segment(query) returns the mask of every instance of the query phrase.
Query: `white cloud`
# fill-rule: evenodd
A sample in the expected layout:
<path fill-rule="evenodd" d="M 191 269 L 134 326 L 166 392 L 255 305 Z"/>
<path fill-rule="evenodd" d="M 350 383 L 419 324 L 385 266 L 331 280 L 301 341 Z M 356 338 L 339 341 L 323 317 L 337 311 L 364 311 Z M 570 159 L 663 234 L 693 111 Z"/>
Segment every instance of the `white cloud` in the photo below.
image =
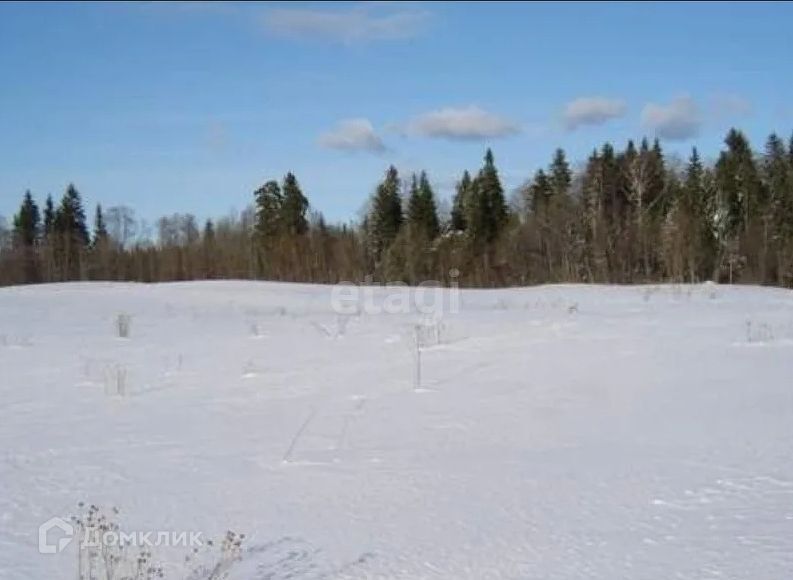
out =
<path fill-rule="evenodd" d="M 563 121 L 566 129 L 573 130 L 585 125 L 599 125 L 613 119 L 621 117 L 625 114 L 627 108 L 624 100 L 596 96 L 594 97 L 582 97 L 569 102 L 565 107 L 563 114 Z"/>
<path fill-rule="evenodd" d="M 264 26 L 271 34 L 295 38 L 324 40 L 350 44 L 374 41 L 401 40 L 414 37 L 421 32 L 429 16 L 428 12 L 421 10 L 398 10 L 385 13 L 376 13 L 377 6 L 367 6 L 345 10 L 289 9 L 272 9 L 264 14 Z"/>
<path fill-rule="evenodd" d="M 332 130 L 321 135 L 317 140 L 320 145 L 327 148 L 350 151 L 365 151 L 377 153 L 386 150 L 385 145 L 374 129 L 370 121 L 364 118 L 341 120 Z"/>
<path fill-rule="evenodd" d="M 667 104 L 648 103 L 644 108 L 641 115 L 642 125 L 646 128 L 654 131 L 658 137 L 670 140 L 686 140 L 698 134 L 702 124 L 702 119 L 699 108 L 693 99 L 686 95 L 675 98 Z"/>
<path fill-rule="evenodd" d="M 448 107 L 427 113 L 414 118 L 407 124 L 407 130 L 409 134 L 458 140 L 477 140 L 502 137 L 518 133 L 521 129 L 519 123 L 474 106 L 459 108 Z"/>

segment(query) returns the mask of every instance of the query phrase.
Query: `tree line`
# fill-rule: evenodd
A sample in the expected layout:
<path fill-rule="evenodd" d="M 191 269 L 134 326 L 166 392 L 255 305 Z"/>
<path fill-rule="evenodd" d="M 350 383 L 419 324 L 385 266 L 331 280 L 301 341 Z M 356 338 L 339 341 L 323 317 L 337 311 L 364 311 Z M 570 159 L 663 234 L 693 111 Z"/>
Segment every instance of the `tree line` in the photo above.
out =
<path fill-rule="evenodd" d="M 49 195 L 42 209 L 27 191 L 11 228 L 0 228 L 0 284 L 88 280 L 163 281 L 230 278 L 332 283 L 341 281 L 418 283 L 429 279 L 449 284 L 451 271 L 461 285 L 486 287 L 554 282 L 589 282 L 620 283 L 713 281 L 770 284 L 793 288 L 793 136 L 787 144 L 773 133 L 762 151 L 754 151 L 742 131 L 731 129 L 714 164 L 706 164 L 695 147 L 685 163 L 667 159 L 659 141 L 629 142 L 619 151 L 609 142 L 594 150 L 578 170 L 571 167 L 562 148 L 555 151 L 547 167 L 539 170 L 508 199 L 500 180 L 493 153 L 488 149 L 478 170 L 460 175 L 448 215 L 439 212 L 438 200 L 426 171 L 401 177 L 396 167 L 390 166 L 370 197 L 365 215 L 358 223 L 330 224 L 311 205 L 291 171 L 281 181 L 269 180 L 253 193 L 253 203 L 242 212 L 199 225 L 192 214 L 176 214 L 158 219 L 156 236 L 148 235 L 129 207 L 95 208 L 90 225 L 79 191 L 70 184 L 57 205 Z"/>

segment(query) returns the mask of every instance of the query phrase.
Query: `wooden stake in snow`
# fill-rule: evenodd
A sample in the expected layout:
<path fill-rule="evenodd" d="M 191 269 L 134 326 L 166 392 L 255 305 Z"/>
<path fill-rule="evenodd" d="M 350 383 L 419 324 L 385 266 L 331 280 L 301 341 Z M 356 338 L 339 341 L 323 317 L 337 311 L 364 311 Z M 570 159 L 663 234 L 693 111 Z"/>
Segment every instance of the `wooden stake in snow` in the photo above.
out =
<path fill-rule="evenodd" d="M 294 435 L 287 450 L 282 459 L 283 463 L 288 463 L 291 459 L 292 454 L 301 436 L 317 413 L 317 408 L 313 409 L 304 422 Z"/>

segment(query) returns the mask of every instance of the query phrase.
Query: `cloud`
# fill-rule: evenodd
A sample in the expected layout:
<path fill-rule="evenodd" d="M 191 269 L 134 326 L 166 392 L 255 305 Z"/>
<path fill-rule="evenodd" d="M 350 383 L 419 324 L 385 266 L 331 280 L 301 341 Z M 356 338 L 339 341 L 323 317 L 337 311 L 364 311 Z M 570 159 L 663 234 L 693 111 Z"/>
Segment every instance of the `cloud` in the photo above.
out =
<path fill-rule="evenodd" d="M 653 130 L 658 137 L 670 140 L 686 140 L 698 134 L 702 124 L 701 114 L 697 105 L 691 97 L 684 95 L 676 98 L 667 104 L 648 103 L 644 108 L 641 114 L 642 125 L 646 128 Z"/>
<path fill-rule="evenodd" d="M 599 125 L 616 118 L 622 117 L 626 111 L 626 105 L 623 100 L 596 96 L 594 97 L 581 97 L 567 103 L 563 112 L 563 122 L 566 129 L 571 131 L 586 125 Z"/>
<path fill-rule="evenodd" d="M 447 107 L 418 116 L 409 121 L 407 125 L 407 133 L 428 137 L 443 138 L 455 140 L 478 140 L 508 136 L 520 132 L 521 126 L 516 122 L 474 106 L 459 108 Z"/>
<path fill-rule="evenodd" d="M 366 5 L 362 7 L 344 10 L 292 9 L 272 9 L 264 14 L 264 26 L 273 35 L 304 39 L 315 39 L 350 44 L 377 41 L 402 40 L 412 38 L 419 34 L 423 29 L 429 16 L 429 12 L 414 9 L 408 10 L 403 9 L 387 12 L 377 12 L 383 7 L 376 5 Z"/>
<path fill-rule="evenodd" d="M 383 152 L 386 148 L 382 140 L 376 133 L 370 121 L 364 118 L 355 118 L 340 121 L 332 130 L 321 135 L 318 139 L 319 145 L 326 148 L 348 151 L 366 151 L 376 153 Z"/>

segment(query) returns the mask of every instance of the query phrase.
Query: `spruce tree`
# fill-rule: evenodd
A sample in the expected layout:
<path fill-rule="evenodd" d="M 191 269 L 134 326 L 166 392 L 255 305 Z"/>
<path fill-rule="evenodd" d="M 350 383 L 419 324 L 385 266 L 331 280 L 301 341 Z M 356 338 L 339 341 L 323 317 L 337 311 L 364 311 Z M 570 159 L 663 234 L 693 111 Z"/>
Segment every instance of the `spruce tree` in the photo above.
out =
<path fill-rule="evenodd" d="M 555 151 L 550 168 L 550 182 L 554 195 L 558 197 L 567 196 L 572 182 L 572 174 L 563 149 L 559 148 Z"/>
<path fill-rule="evenodd" d="M 216 277 L 217 263 L 217 257 L 215 251 L 215 228 L 212 219 L 207 219 L 204 226 L 201 238 L 201 242 L 204 265 L 204 276 L 208 279 L 212 279 Z"/>
<path fill-rule="evenodd" d="M 67 237 L 70 243 L 77 249 L 85 247 L 89 245 L 90 239 L 86 222 L 85 212 L 83 208 L 82 199 L 80 194 L 73 184 L 69 184 L 58 209 L 55 215 L 54 225 L 59 234 Z"/>
<path fill-rule="evenodd" d="M 108 239 L 108 234 L 102 210 L 101 204 L 97 204 L 95 212 L 93 236 L 93 243 L 94 247 L 99 247 L 107 243 Z"/>
<path fill-rule="evenodd" d="M 793 229 L 793 217 L 790 213 L 789 200 L 793 194 L 793 173 L 787 159 L 787 154 L 784 143 L 775 133 L 768 138 L 763 159 L 763 174 L 769 196 L 769 202 L 772 208 L 772 212 L 780 226 L 787 226 Z"/>
<path fill-rule="evenodd" d="M 408 221 L 413 231 L 429 240 L 433 240 L 439 233 L 439 223 L 436 204 L 433 191 L 428 179 L 426 172 L 422 171 L 418 180 L 415 173 L 412 177 L 408 207 Z"/>
<path fill-rule="evenodd" d="M 412 173 L 408 194 L 407 213 L 407 223 L 414 229 L 420 229 L 422 220 L 422 204 L 419 190 L 417 174 Z"/>
<path fill-rule="evenodd" d="M 542 168 L 536 172 L 529 190 L 529 203 L 532 211 L 535 215 L 540 216 L 544 219 L 546 218 L 549 205 L 554 191 L 553 182 Z"/>
<path fill-rule="evenodd" d="M 774 227 L 779 265 L 784 270 L 789 259 L 793 262 L 793 256 L 788 256 L 791 242 L 793 242 L 793 166 L 789 163 L 788 158 L 790 151 L 786 151 L 785 144 L 776 134 L 772 134 L 767 140 L 763 162 L 763 176 L 769 199 L 770 221 Z"/>
<path fill-rule="evenodd" d="M 55 218 L 56 213 L 54 207 L 52 196 L 48 195 L 46 199 L 43 215 L 43 236 L 46 240 L 51 236 L 54 230 Z"/>
<path fill-rule="evenodd" d="M 467 207 L 471 193 L 472 183 L 469 172 L 466 170 L 463 174 L 461 180 L 457 183 L 451 213 L 451 227 L 453 231 L 465 231 L 467 226 L 466 219 Z"/>
<path fill-rule="evenodd" d="M 721 153 L 715 167 L 717 184 L 725 211 L 725 233 L 729 238 L 748 230 L 752 222 L 758 215 L 763 203 L 763 189 L 748 140 L 741 132 L 731 128 L 725 140 L 728 149 Z"/>
<path fill-rule="evenodd" d="M 379 260 L 384 252 L 397 236 L 403 222 L 402 201 L 400 195 L 400 181 L 397 169 L 392 165 L 388 169 L 384 180 L 378 185 L 375 193 L 369 218 L 369 224 L 370 244 L 375 260 Z"/>
<path fill-rule="evenodd" d="M 41 221 L 39 209 L 32 197 L 30 191 L 26 191 L 19 212 L 14 218 L 14 226 L 13 241 L 16 246 L 20 248 L 24 266 L 24 282 L 37 282 L 39 278 L 38 258 L 36 248 L 38 244 L 40 233 Z"/>
<path fill-rule="evenodd" d="M 620 173 L 620 163 L 611 144 L 607 142 L 602 146 L 599 158 L 600 184 L 601 202 L 606 222 L 613 235 L 618 235 L 625 220 L 628 204 L 624 189 L 621 185 Z"/>
<path fill-rule="evenodd" d="M 491 242 L 498 238 L 509 218 L 508 211 L 503 189 L 495 165 L 492 151 L 488 147 L 484 160 L 484 164 L 477 177 L 477 190 L 476 194 L 479 198 L 477 211 L 482 212 L 481 221 L 482 233 L 486 242 Z"/>
<path fill-rule="evenodd" d="M 34 247 L 38 242 L 40 233 L 41 219 L 39 209 L 32 196 L 29 190 L 25 194 L 19 212 L 14 218 L 14 240 L 16 244 L 25 247 Z"/>
<path fill-rule="evenodd" d="M 215 230 L 213 222 L 211 219 L 207 219 L 205 223 L 202 235 L 202 241 L 206 244 L 210 244 L 214 243 L 215 237 Z"/>
<path fill-rule="evenodd" d="M 689 281 L 708 278 L 713 271 L 716 249 L 716 241 L 713 229 L 712 201 L 709 197 L 705 179 L 705 171 L 696 147 L 693 147 L 685 172 L 685 178 L 681 189 L 680 208 L 684 215 L 686 228 L 684 233 L 687 243 Z"/>
<path fill-rule="evenodd" d="M 788 163 L 790 166 L 791 171 L 793 171 L 793 133 L 791 133 L 790 138 L 789 142 L 788 140 L 787 151 Z"/>
<path fill-rule="evenodd" d="M 652 150 L 643 154 L 648 156 L 649 163 L 648 182 L 646 190 L 646 206 L 652 218 L 656 218 L 667 212 L 669 208 L 668 201 L 672 196 L 665 196 L 666 184 L 666 171 L 665 160 L 660 142 L 657 138 L 654 141 Z"/>
<path fill-rule="evenodd" d="M 83 275 L 83 252 L 89 245 L 90 239 L 81 197 L 79 193 L 73 184 L 69 184 L 55 215 L 53 226 L 57 239 L 55 248 L 62 279 L 81 279 Z"/>
<path fill-rule="evenodd" d="M 281 226 L 286 234 L 293 235 L 303 235 L 308 229 L 308 222 L 306 216 L 309 206 L 308 200 L 303 193 L 294 174 L 289 171 L 284 178 L 282 187 L 283 195 L 283 200 L 281 205 L 280 218 Z"/>

